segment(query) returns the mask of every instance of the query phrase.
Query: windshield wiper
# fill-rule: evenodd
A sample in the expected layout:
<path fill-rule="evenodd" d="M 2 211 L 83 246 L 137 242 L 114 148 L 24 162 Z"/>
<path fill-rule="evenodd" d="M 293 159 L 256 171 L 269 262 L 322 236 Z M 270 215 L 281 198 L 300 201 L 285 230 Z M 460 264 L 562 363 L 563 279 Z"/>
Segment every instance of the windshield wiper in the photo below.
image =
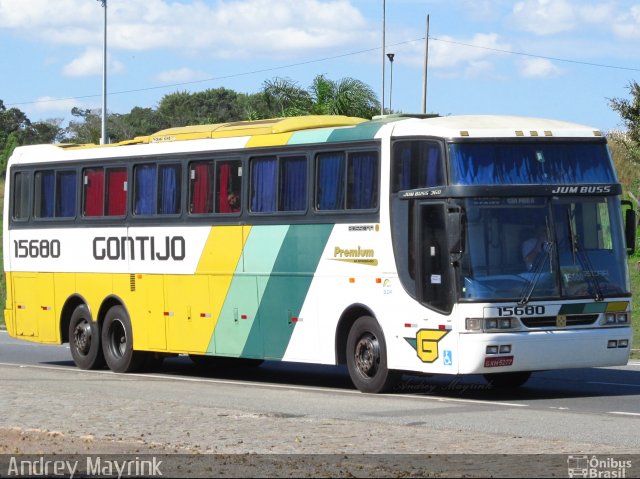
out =
<path fill-rule="evenodd" d="M 544 241 L 542 249 L 542 254 L 538 254 L 532 267 L 533 276 L 527 280 L 527 283 L 521 293 L 521 298 L 517 304 L 521 306 L 528 303 L 538 282 L 545 264 L 550 255 L 553 247 L 553 242 Z"/>
<path fill-rule="evenodd" d="M 593 286 L 595 294 L 594 300 L 598 301 L 603 301 L 603 294 L 588 255 L 580 245 L 577 235 L 574 230 L 573 224 L 571 220 L 571 214 L 569 210 L 567 210 L 567 217 L 569 229 L 569 233 L 573 263 L 576 264 L 576 256 L 581 266 L 583 271 L 590 279 L 589 280 Z"/>

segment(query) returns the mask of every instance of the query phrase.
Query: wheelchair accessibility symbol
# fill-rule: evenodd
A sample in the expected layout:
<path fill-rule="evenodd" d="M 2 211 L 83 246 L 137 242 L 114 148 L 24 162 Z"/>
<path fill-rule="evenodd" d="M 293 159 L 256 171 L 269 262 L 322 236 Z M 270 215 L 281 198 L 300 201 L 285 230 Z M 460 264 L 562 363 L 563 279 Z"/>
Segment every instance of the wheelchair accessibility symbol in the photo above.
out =
<path fill-rule="evenodd" d="M 452 351 L 448 350 L 444 350 L 443 353 L 443 362 L 445 366 L 451 366 L 452 364 Z"/>

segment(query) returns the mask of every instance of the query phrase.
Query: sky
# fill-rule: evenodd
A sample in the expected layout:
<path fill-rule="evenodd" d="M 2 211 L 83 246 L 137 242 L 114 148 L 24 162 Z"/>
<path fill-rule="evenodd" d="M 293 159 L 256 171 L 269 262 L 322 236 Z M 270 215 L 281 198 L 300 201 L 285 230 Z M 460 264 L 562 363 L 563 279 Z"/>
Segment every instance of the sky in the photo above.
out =
<path fill-rule="evenodd" d="M 551 118 L 585 124 L 604 131 L 624 128 L 619 115 L 610 108 L 609 98 L 630 98 L 628 85 L 640 76 L 640 2 L 614 0 L 121 0 L 107 0 L 108 61 L 107 110 L 111 113 L 128 113 L 134 106 L 156 108 L 163 96 L 178 91 L 195 92 L 222 87 L 245 93 L 258 93 L 266 79 L 287 78 L 306 89 L 316 75 L 323 74 L 333 81 L 351 77 L 367 83 L 381 99 L 383 63 L 385 68 L 385 107 L 405 113 L 421 113 L 425 55 L 426 19 L 429 14 L 429 49 L 427 75 L 427 112 L 445 115 L 468 114 L 504 114 Z M 72 108 L 101 108 L 104 10 L 101 0 L 0 0 L 0 98 L 8 108 L 20 108 L 32 122 L 60 118 L 66 127 Z M 386 52 L 395 54 L 392 66 L 383 53 L 383 17 Z"/>

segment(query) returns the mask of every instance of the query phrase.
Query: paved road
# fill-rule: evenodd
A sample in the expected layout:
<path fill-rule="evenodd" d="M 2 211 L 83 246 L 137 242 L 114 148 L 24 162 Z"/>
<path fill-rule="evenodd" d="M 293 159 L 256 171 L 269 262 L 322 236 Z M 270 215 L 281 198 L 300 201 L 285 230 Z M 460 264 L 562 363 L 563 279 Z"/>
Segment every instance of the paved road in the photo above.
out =
<path fill-rule="evenodd" d="M 625 367 L 571 370 L 536 373 L 523 389 L 510 393 L 488 390 L 480 377 L 466 377 L 463 382 L 451 377 L 410 379 L 405 390 L 389 395 L 364 395 L 353 389 L 344 368 L 266 363 L 259 368 L 228 371 L 204 371 L 196 369 L 186 357 L 170 358 L 159 373 L 120 375 L 105 371 L 81 371 L 73 366 L 67 346 L 49 346 L 13 340 L 0 331 L 0 427 L 36 428 L 70 435 L 135 439 L 151 444 L 171 445 L 188 450 L 225 453 L 345 453 L 585 453 L 640 453 L 640 363 L 634 362 Z"/>

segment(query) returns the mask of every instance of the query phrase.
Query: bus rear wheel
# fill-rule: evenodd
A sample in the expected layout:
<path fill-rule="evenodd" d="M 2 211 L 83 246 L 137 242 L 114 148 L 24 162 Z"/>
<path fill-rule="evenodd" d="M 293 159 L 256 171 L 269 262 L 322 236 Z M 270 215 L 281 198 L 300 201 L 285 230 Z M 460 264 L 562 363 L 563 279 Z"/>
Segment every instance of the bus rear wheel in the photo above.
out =
<path fill-rule="evenodd" d="M 531 371 L 526 371 L 524 372 L 498 373 L 492 373 L 483 375 L 485 379 L 493 388 L 516 388 L 522 386 L 527 382 L 531 375 Z"/>
<path fill-rule="evenodd" d="M 69 326 L 68 335 L 71 354 L 74 361 L 77 366 L 82 369 L 99 369 L 105 366 L 105 361 L 100 340 L 100 330 L 99 325 L 92 320 L 91 315 L 87 306 L 83 304 L 76 307 L 71 316 Z"/>
<path fill-rule="evenodd" d="M 399 372 L 388 369 L 386 345 L 383 333 L 378 323 L 373 317 L 364 316 L 356 320 L 348 334 L 346 355 L 349 374 L 354 386 L 362 392 L 371 393 L 380 393 L 388 391 L 397 384 L 400 377 Z"/>
<path fill-rule="evenodd" d="M 120 373 L 132 372 L 140 369 L 144 362 L 146 353 L 133 351 L 133 341 L 131 324 L 127 313 L 122 306 L 118 305 L 110 308 L 107 313 L 102 328 L 102 340 L 104 356 L 108 366 L 112 371 Z"/>

